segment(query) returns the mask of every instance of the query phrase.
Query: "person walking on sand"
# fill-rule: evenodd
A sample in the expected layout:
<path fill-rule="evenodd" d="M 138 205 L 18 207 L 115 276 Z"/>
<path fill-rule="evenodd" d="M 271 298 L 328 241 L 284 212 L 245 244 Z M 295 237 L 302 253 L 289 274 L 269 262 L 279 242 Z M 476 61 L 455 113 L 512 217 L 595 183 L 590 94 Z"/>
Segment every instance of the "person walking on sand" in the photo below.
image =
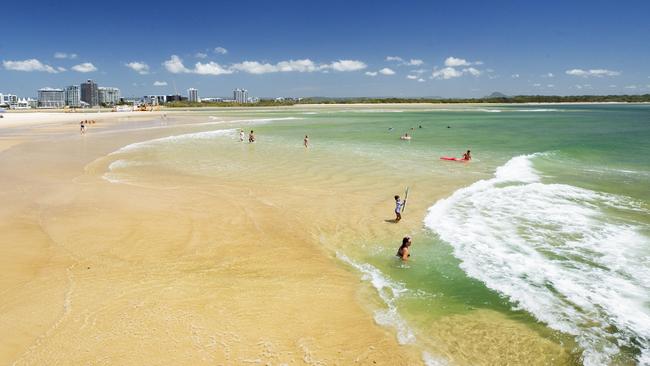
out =
<path fill-rule="evenodd" d="M 304 143 L 305 148 L 308 148 L 309 146 L 309 136 L 307 135 L 305 135 L 303 143 Z"/>
<path fill-rule="evenodd" d="M 239 136 L 239 141 L 242 142 L 244 141 L 245 137 L 245 133 L 243 129 L 240 129 Z"/>
<path fill-rule="evenodd" d="M 396 206 L 395 209 L 396 218 L 395 221 L 398 222 L 401 220 L 401 212 L 405 203 L 406 203 L 406 200 L 401 200 L 399 195 L 395 195 L 394 197 Z"/>
<path fill-rule="evenodd" d="M 412 243 L 410 236 L 405 236 L 402 241 L 402 243 L 400 247 L 397 252 L 396 256 L 400 258 L 403 262 L 407 262 L 410 256 L 410 247 Z"/>
<path fill-rule="evenodd" d="M 80 124 L 80 134 L 83 135 L 85 134 L 85 125 L 84 121 L 81 121 Z"/>
<path fill-rule="evenodd" d="M 249 139 L 248 137 L 249 143 L 254 143 L 255 141 L 255 137 L 254 132 L 252 129 L 249 134 Z"/>

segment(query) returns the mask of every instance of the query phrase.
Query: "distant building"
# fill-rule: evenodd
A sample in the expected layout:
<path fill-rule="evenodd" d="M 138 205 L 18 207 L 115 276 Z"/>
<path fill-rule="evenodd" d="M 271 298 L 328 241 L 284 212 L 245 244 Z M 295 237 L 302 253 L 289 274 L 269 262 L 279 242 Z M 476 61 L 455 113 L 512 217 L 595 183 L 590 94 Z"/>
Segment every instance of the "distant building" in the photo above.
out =
<path fill-rule="evenodd" d="M 233 90 L 233 99 L 238 103 L 243 104 L 248 103 L 248 91 L 245 89 L 238 89 L 240 88 Z"/>
<path fill-rule="evenodd" d="M 179 95 L 167 95 L 166 98 L 166 103 L 178 101 L 184 101 L 188 99 Z"/>
<path fill-rule="evenodd" d="M 80 87 L 81 91 L 80 96 L 81 101 L 85 102 L 91 106 L 98 106 L 99 104 L 98 87 L 96 83 L 89 79 L 85 83 L 81 83 Z"/>
<path fill-rule="evenodd" d="M 118 104 L 120 100 L 120 91 L 118 88 L 108 87 L 98 87 L 98 101 L 99 105 L 107 105 L 112 106 Z"/>
<path fill-rule="evenodd" d="M 167 102 L 167 96 L 165 95 L 148 95 L 143 97 L 144 102 L 147 104 L 152 105 L 156 105 L 163 104 Z"/>
<path fill-rule="evenodd" d="M 21 98 L 23 99 L 18 99 L 16 103 L 11 105 L 12 110 L 13 109 L 31 109 L 34 101 L 30 98 Z"/>
<path fill-rule="evenodd" d="M 194 88 L 191 88 L 187 90 L 188 96 L 188 101 L 191 102 L 198 102 L 200 101 L 198 95 L 198 90 Z"/>
<path fill-rule="evenodd" d="M 38 90 L 38 108 L 61 108 L 65 106 L 65 91 L 62 89 L 47 88 L 43 88 Z"/>
<path fill-rule="evenodd" d="M 77 108 L 81 107 L 81 90 L 80 86 L 76 85 L 72 85 L 65 88 L 65 104 L 70 107 Z"/>
<path fill-rule="evenodd" d="M 18 100 L 17 96 L 12 94 L 4 94 L 0 93 L 0 106 L 6 107 L 10 107 L 12 105 L 16 104 Z"/>

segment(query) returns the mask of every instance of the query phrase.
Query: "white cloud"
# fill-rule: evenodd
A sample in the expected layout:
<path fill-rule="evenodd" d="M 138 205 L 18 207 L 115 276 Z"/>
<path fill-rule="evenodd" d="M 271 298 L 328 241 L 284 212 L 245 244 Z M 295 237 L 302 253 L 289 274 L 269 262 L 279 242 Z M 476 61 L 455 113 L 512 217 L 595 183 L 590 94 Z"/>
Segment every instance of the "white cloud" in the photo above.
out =
<path fill-rule="evenodd" d="M 256 61 L 242 61 L 244 62 L 234 64 L 230 67 L 234 70 L 241 71 L 253 74 L 262 74 L 269 73 L 278 72 L 278 68 L 274 65 L 267 63 L 262 64 Z"/>
<path fill-rule="evenodd" d="M 410 71 L 411 73 L 422 74 L 428 71 L 429 70 L 423 69 L 415 69 L 417 70 L 412 70 Z"/>
<path fill-rule="evenodd" d="M 547 88 L 553 88 L 556 86 L 553 84 L 547 84 Z"/>
<path fill-rule="evenodd" d="M 432 78 L 437 79 L 445 79 L 445 80 L 459 77 L 463 75 L 463 72 L 451 67 L 445 67 L 445 68 L 438 70 L 434 70 L 432 74 Z"/>
<path fill-rule="evenodd" d="M 425 82 L 425 79 L 421 78 L 420 78 L 416 81 L 421 82 Z"/>
<path fill-rule="evenodd" d="M 61 71 L 56 69 L 49 65 L 41 63 L 38 59 L 29 59 L 28 60 L 18 61 L 10 61 L 3 60 L 3 65 L 5 69 L 9 70 L 30 72 L 35 71 L 45 72 L 52 73 L 57 73 Z"/>
<path fill-rule="evenodd" d="M 195 64 L 193 72 L 197 74 L 204 75 L 213 75 L 232 74 L 233 72 L 232 70 L 223 68 L 222 66 L 217 63 L 213 62 L 203 63 L 199 62 Z"/>
<path fill-rule="evenodd" d="M 543 75 L 541 75 L 542 77 L 547 78 L 553 78 L 554 76 L 554 74 L 550 72 L 548 73 L 547 73 Z"/>
<path fill-rule="evenodd" d="M 533 84 L 534 87 L 541 87 L 541 84 L 537 83 Z"/>
<path fill-rule="evenodd" d="M 380 70 L 379 69 L 379 73 L 381 73 L 383 75 L 394 75 L 395 73 L 396 72 L 389 68 L 384 68 Z"/>
<path fill-rule="evenodd" d="M 375 72 L 372 72 L 369 71 L 365 72 L 365 75 L 374 77 L 375 76 L 379 73 Z"/>
<path fill-rule="evenodd" d="M 170 59 L 164 62 L 163 64 L 166 69 L 170 72 L 175 74 L 182 73 L 188 73 L 191 71 L 183 65 L 182 59 L 176 55 L 171 55 Z"/>
<path fill-rule="evenodd" d="M 85 62 L 71 67 L 72 70 L 82 73 L 87 73 L 97 71 L 97 69 L 93 64 L 89 62 Z"/>
<path fill-rule="evenodd" d="M 183 64 L 183 60 L 178 55 L 172 55 L 169 60 L 165 61 L 163 64 L 167 71 L 174 73 L 192 73 L 206 75 L 214 75 L 231 74 L 235 72 L 244 72 L 252 74 L 261 74 L 281 72 L 314 72 L 321 71 L 325 73 L 329 70 L 342 71 L 354 71 L 366 68 L 366 64 L 360 61 L 354 60 L 341 60 L 327 64 L 317 64 L 309 59 L 305 59 L 282 61 L 275 64 L 258 62 L 259 61 L 244 61 L 227 66 L 212 62 L 205 63 L 197 62 L 192 69 L 188 68 Z"/>
<path fill-rule="evenodd" d="M 518 78 L 521 76 L 518 74 L 512 74 L 511 77 L 514 78 Z"/>
<path fill-rule="evenodd" d="M 624 87 L 627 89 L 637 89 L 637 86 L 635 85 L 628 85 Z"/>
<path fill-rule="evenodd" d="M 399 67 L 400 66 L 419 66 L 423 64 L 423 60 L 419 59 L 411 59 L 407 61 L 402 58 L 398 56 L 387 56 L 385 60 L 391 62 L 389 61 L 398 62 Z"/>
<path fill-rule="evenodd" d="M 452 57 L 448 57 L 444 62 L 445 66 L 450 67 L 466 66 L 470 66 L 472 63 L 464 59 Z"/>
<path fill-rule="evenodd" d="M 481 75 L 481 71 L 476 69 L 472 67 L 467 68 L 463 69 L 463 73 L 468 73 L 472 75 L 473 76 L 479 76 Z"/>
<path fill-rule="evenodd" d="M 566 74 L 574 76 L 585 77 L 594 77 L 613 76 L 617 76 L 622 73 L 618 71 L 614 71 L 603 69 L 591 69 L 589 70 L 577 69 L 566 70 Z"/>
<path fill-rule="evenodd" d="M 197 58 L 203 59 L 207 58 L 208 55 L 206 53 L 198 52 L 194 55 Z"/>
<path fill-rule="evenodd" d="M 340 60 L 325 66 L 336 71 L 347 72 L 352 71 L 356 71 L 361 70 L 366 68 L 367 66 L 366 64 L 360 61 L 356 60 Z"/>
<path fill-rule="evenodd" d="M 135 61 L 125 64 L 125 66 L 137 72 L 142 75 L 145 75 L 149 73 L 149 67 L 146 63 L 142 62 Z"/>
<path fill-rule="evenodd" d="M 407 75 L 406 78 L 411 80 L 415 80 L 418 79 L 418 76 L 414 75 Z"/>
<path fill-rule="evenodd" d="M 616 85 L 612 84 L 608 86 L 611 88 L 615 88 L 618 86 Z"/>
<path fill-rule="evenodd" d="M 166 86 L 169 84 L 165 81 L 155 81 L 153 84 L 153 86 Z"/>
<path fill-rule="evenodd" d="M 277 64 L 278 69 L 282 72 L 291 72 L 295 71 L 300 72 L 311 72 L 318 71 L 319 67 L 314 62 L 309 59 L 299 59 L 301 60 L 296 60 L 282 61 Z"/>
<path fill-rule="evenodd" d="M 57 67 L 56 69 L 60 72 L 64 72 L 67 70 L 63 67 Z"/>
<path fill-rule="evenodd" d="M 54 54 L 54 58 L 61 59 L 75 59 L 77 58 L 77 54 L 71 53 L 70 54 L 62 52 L 57 52 Z"/>
<path fill-rule="evenodd" d="M 215 49 L 214 47 L 214 52 L 220 54 L 227 54 L 228 52 L 228 50 L 222 47 L 216 47 Z"/>

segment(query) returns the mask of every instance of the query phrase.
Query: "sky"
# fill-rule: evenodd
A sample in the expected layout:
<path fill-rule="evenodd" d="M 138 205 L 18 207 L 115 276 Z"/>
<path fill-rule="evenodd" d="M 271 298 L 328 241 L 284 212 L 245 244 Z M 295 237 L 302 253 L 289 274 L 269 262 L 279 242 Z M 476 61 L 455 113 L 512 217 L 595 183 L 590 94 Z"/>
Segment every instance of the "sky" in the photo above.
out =
<path fill-rule="evenodd" d="M 496 91 L 510 95 L 650 94 L 650 0 L 630 1 L 436 1 L 282 1 L 166 1 L 123 3 L 106 6 L 106 2 L 35 0 L 26 7 L 15 2 L 3 6 L 0 42 L 0 93 L 16 94 L 21 97 L 35 97 L 37 88 L 48 87 L 60 88 L 92 79 L 101 86 L 120 87 L 123 96 L 185 93 L 188 88 L 197 88 L 201 97 L 231 96 L 234 88 L 248 88 L 250 96 L 267 97 L 287 96 L 374 97 L 481 97 Z"/>

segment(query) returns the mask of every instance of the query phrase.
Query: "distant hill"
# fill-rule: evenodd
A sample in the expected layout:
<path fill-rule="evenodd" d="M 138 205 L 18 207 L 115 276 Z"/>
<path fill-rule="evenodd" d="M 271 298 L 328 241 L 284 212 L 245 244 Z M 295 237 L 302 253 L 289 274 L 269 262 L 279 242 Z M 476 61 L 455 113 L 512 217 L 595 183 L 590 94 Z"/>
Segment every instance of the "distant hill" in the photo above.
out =
<path fill-rule="evenodd" d="M 508 98 L 508 96 L 502 93 L 496 91 L 485 97 L 486 99 L 495 98 Z"/>

